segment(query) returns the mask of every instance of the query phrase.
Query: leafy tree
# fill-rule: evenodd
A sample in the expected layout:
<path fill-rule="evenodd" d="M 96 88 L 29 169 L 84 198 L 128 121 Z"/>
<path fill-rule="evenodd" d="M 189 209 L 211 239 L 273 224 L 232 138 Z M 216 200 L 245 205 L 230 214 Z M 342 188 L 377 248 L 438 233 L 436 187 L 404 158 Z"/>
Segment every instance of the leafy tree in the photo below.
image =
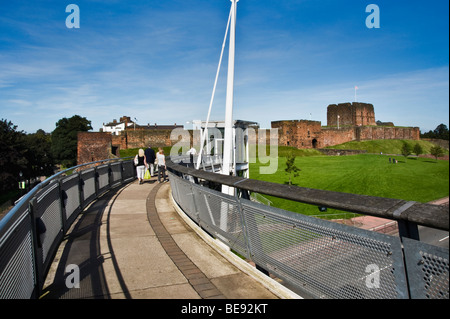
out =
<path fill-rule="evenodd" d="M 17 131 L 17 126 L 3 118 L 0 122 L 0 165 L 1 169 L 0 174 L 0 188 L 2 192 L 14 189 L 17 187 L 20 172 L 24 173 L 28 163 L 27 159 L 23 156 L 24 140 L 25 133 L 21 131 Z"/>
<path fill-rule="evenodd" d="M 38 130 L 35 134 L 29 134 L 25 136 L 25 144 L 26 144 L 24 156 L 27 158 L 28 162 L 27 169 L 28 175 L 32 177 L 39 176 L 49 176 L 53 174 L 54 170 L 54 160 L 52 155 L 51 146 L 51 136 L 42 130 Z"/>
<path fill-rule="evenodd" d="M 401 149 L 401 151 L 402 155 L 406 158 L 407 157 L 410 155 L 411 155 L 411 148 L 409 144 L 405 142 L 404 141 Z"/>
<path fill-rule="evenodd" d="M 435 158 L 437 162 L 437 158 L 443 156 L 444 152 L 444 151 L 440 146 L 436 145 L 436 146 L 431 147 L 430 151 L 431 155 L 433 155 Z"/>
<path fill-rule="evenodd" d="M 413 149 L 413 154 L 414 152 L 417 156 L 421 156 L 419 155 L 423 154 L 423 150 L 422 146 L 418 143 L 416 143 Z"/>
<path fill-rule="evenodd" d="M 449 131 L 448 127 L 444 124 L 439 124 L 434 131 L 436 138 L 440 139 L 449 140 Z"/>
<path fill-rule="evenodd" d="M 292 177 L 296 177 L 300 174 L 298 172 L 302 170 L 298 168 L 295 163 L 296 156 L 292 151 L 288 153 L 286 157 L 286 167 L 285 171 L 289 176 L 289 185 L 291 185 L 291 181 Z"/>
<path fill-rule="evenodd" d="M 427 132 L 421 135 L 421 137 L 426 138 L 431 138 L 438 139 L 449 140 L 449 131 L 448 127 L 444 124 L 441 124 L 437 126 L 435 130 Z"/>
<path fill-rule="evenodd" d="M 77 136 L 78 132 L 84 132 L 92 129 L 91 122 L 85 118 L 78 115 L 75 115 L 70 118 L 65 118 L 61 119 L 56 123 L 56 127 L 51 136 L 52 145 L 51 150 L 54 158 L 56 162 L 61 164 L 66 167 L 70 167 L 76 165 L 77 159 Z"/>

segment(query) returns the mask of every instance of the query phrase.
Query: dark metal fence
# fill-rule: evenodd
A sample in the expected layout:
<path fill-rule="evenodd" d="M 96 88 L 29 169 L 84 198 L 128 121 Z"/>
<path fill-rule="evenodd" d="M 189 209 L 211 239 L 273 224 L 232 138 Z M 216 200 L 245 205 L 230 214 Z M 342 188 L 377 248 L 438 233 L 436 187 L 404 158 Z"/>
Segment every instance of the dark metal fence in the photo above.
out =
<path fill-rule="evenodd" d="M 0 220 L 0 299 L 26 299 L 39 297 L 45 278 L 59 245 L 67 231 L 80 212 L 94 200 L 110 189 L 135 180 L 135 168 L 132 160 L 124 159 L 112 159 L 80 165 L 61 172 L 49 178 L 35 187 L 19 201 L 11 211 Z"/>
<path fill-rule="evenodd" d="M 302 295 L 313 298 L 362 298 L 366 299 L 449 298 L 449 250 L 418 241 L 417 224 L 448 231 L 449 208 L 414 202 L 309 189 L 258 181 L 206 172 L 167 161 L 170 173 L 170 180 L 173 198 L 186 214 L 211 235 L 220 240 L 241 255 L 255 262 L 258 268 L 279 278 Z M 395 220 L 399 225 L 400 236 L 392 236 L 336 223 L 267 206 L 250 200 L 249 192 L 265 194 L 309 204 Z M 230 196 L 219 191 L 222 184 L 235 187 L 235 196 Z"/>

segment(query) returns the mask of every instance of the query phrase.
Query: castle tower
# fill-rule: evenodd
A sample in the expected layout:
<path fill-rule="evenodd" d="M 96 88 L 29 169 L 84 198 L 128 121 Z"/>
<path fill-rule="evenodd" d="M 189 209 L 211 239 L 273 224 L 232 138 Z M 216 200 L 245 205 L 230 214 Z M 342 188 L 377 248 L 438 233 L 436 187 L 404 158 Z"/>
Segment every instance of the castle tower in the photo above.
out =
<path fill-rule="evenodd" d="M 327 109 L 327 126 L 365 126 L 376 125 L 375 117 L 374 108 L 372 104 L 358 102 L 349 103 L 333 104 L 329 105 Z"/>

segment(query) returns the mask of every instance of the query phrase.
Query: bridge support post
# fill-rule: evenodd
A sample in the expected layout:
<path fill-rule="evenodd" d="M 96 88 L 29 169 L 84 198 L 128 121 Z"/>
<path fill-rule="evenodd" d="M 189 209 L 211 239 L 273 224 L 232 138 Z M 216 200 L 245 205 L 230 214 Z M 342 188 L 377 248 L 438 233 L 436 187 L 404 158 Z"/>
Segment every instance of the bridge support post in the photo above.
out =
<path fill-rule="evenodd" d="M 419 241 L 420 239 L 417 223 L 414 223 L 402 220 L 398 220 L 398 225 L 399 235 L 401 239 L 404 237 L 412 239 Z"/>

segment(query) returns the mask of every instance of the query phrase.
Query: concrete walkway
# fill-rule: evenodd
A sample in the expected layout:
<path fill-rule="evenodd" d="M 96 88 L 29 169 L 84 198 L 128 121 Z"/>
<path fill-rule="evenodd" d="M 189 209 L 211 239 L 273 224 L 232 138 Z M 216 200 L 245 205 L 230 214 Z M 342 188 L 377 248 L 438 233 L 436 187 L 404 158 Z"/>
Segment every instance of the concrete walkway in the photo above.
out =
<path fill-rule="evenodd" d="M 287 296 L 284 292 L 278 292 L 276 283 L 257 280 L 259 275 L 254 275 L 244 267 L 242 271 L 203 240 L 176 212 L 169 196 L 170 183 L 159 184 L 153 179 L 141 185 L 135 182 L 107 193 L 93 203 L 82 213 L 74 224 L 60 247 L 47 277 L 46 284 L 41 296 L 48 299 L 98 298 L 105 299 L 205 299 L 211 298 L 230 299 L 276 299 Z M 79 270 L 79 288 L 74 287 L 76 273 L 67 265 L 75 265 Z"/>

